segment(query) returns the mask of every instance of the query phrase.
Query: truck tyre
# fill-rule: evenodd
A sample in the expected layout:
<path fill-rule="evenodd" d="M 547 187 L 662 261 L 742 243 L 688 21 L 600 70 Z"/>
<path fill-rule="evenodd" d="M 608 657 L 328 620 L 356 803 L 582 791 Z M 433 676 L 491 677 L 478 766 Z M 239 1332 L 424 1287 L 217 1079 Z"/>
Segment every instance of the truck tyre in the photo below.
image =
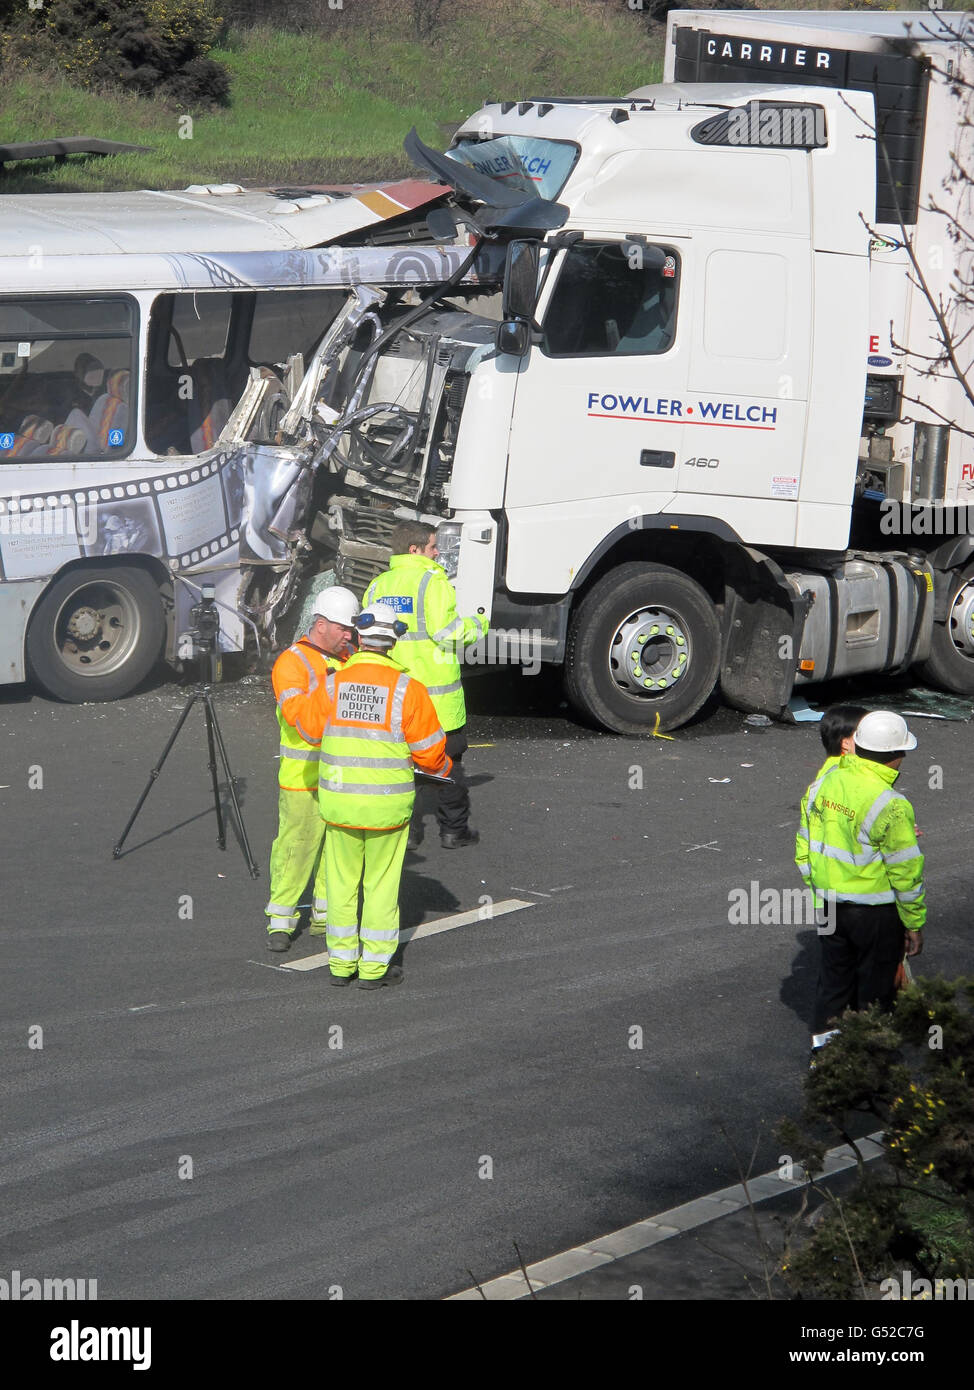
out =
<path fill-rule="evenodd" d="M 567 695 L 576 709 L 613 732 L 634 735 L 677 728 L 693 717 L 714 689 L 719 668 L 720 634 L 715 608 L 703 588 L 692 579 L 666 566 L 632 561 L 618 567 L 594 585 L 573 614 L 566 647 L 565 680 Z"/>
<path fill-rule="evenodd" d="M 166 625 L 159 590 L 148 573 L 135 567 L 109 566 L 101 568 L 78 567 L 61 576 L 46 592 L 34 612 L 27 632 L 26 647 L 28 673 L 52 697 L 70 703 L 110 701 L 130 693 L 150 672 L 161 654 Z"/>
<path fill-rule="evenodd" d="M 965 570 L 952 576 L 945 623 L 934 623 L 930 656 L 916 668 L 927 683 L 943 690 L 965 695 L 974 694 L 974 566 L 968 566 Z"/>

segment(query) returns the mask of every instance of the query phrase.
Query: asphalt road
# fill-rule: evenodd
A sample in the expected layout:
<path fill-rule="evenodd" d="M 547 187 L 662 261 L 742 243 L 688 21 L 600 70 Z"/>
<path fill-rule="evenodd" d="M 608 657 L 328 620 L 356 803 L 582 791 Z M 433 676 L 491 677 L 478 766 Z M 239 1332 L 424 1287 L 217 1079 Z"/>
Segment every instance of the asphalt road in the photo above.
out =
<path fill-rule="evenodd" d="M 514 1241 L 528 1263 L 738 1180 L 735 1151 L 762 1171 L 778 1161 L 773 1124 L 798 1106 L 816 958 L 815 929 L 803 924 L 730 925 L 728 895 L 734 888 L 797 886 L 791 859 L 797 800 L 822 758 L 815 725 L 746 730 L 741 715 L 722 709 L 671 739 L 632 740 L 597 734 L 572 722 L 549 675 L 481 674 L 468 687 L 477 849 L 443 851 L 434 832 L 407 862 L 402 895 L 403 927 L 478 908 L 483 919 L 405 946 L 403 987 L 371 993 L 328 988 L 326 972 L 278 968 L 323 946 L 303 935 L 286 958 L 265 951 L 266 861 L 276 822 L 276 727 L 266 681 L 254 676 L 220 690 L 217 704 L 262 879 L 251 881 L 236 842 L 218 852 L 201 714 L 193 713 L 116 863 L 111 851 L 186 698 L 175 685 L 160 686 L 110 706 L 61 707 L 19 686 L 0 692 L 0 793 L 5 831 L 0 1178 L 0 1275 L 98 1279 L 98 1299 L 437 1298 L 515 1267 Z M 925 719 L 901 780 L 925 832 L 931 919 L 922 969 L 951 976 L 970 969 L 971 725 Z M 513 898 L 533 905 L 491 918 L 490 906 Z"/>

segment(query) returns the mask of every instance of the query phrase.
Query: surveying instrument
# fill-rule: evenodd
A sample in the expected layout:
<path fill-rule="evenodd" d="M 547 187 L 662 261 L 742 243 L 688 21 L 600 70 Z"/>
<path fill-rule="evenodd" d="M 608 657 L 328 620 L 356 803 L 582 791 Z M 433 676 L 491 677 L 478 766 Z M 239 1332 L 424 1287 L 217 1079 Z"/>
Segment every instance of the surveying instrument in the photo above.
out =
<path fill-rule="evenodd" d="M 119 859 L 125 841 L 193 706 L 199 701 L 204 709 L 210 770 L 220 849 L 226 850 L 226 833 L 217 777 L 216 751 L 218 747 L 245 858 L 252 878 L 260 876 L 251 850 L 237 796 L 235 779 L 230 768 L 227 752 L 213 702 L 212 685 L 218 682 L 220 657 L 217 651 L 217 639 L 220 629 L 220 616 L 214 597 L 215 589 L 213 583 L 202 583 L 199 601 L 191 610 L 191 628 L 179 637 L 179 658 L 198 662 L 198 679 L 124 830 L 113 850 L 113 858 Z"/>

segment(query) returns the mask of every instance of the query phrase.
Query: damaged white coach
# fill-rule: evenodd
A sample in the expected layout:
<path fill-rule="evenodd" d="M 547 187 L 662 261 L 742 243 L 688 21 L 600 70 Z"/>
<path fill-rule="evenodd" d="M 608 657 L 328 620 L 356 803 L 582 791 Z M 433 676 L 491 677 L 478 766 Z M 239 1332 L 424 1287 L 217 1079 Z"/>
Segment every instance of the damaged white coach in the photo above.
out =
<path fill-rule="evenodd" d="M 419 180 L 340 195 L 301 190 L 253 194 L 229 186 L 174 194 L 56 195 L 7 197 L 0 238 L 0 681 L 32 679 L 57 698 L 74 701 L 115 699 L 137 686 L 163 654 L 171 658 L 204 579 L 215 584 L 225 651 L 273 643 L 275 619 L 288 607 L 301 576 L 321 568 L 331 550 L 319 550 L 307 534 L 328 491 L 326 437 L 333 415 L 318 402 L 322 383 L 349 345 L 379 336 L 378 307 L 415 301 L 417 287 L 464 281 L 460 293 L 481 292 L 467 248 L 382 244 L 420 234 L 429 243 L 423 215 L 448 190 Z M 366 244 L 321 246 L 342 239 Z"/>

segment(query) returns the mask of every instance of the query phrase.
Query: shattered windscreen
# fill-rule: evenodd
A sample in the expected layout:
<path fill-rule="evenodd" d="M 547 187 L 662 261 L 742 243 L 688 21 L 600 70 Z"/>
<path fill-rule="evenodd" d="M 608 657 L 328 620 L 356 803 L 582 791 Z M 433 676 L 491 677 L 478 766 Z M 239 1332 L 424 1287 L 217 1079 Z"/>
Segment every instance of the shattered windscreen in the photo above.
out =
<path fill-rule="evenodd" d="M 575 164 L 579 151 L 574 144 L 531 137 L 510 135 L 487 140 L 463 140 L 446 152 L 448 156 L 490 177 L 548 200 L 556 199 Z"/>

